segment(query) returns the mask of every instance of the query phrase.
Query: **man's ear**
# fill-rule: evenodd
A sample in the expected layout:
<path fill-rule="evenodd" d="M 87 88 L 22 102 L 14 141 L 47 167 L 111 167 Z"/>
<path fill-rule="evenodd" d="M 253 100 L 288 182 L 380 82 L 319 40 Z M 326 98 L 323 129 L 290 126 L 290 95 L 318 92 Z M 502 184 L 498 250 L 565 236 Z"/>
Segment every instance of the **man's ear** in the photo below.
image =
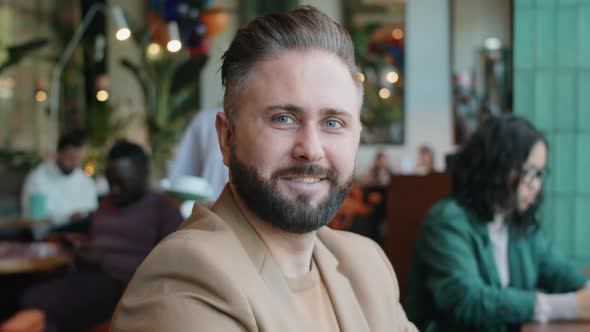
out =
<path fill-rule="evenodd" d="M 231 146 L 233 138 L 232 126 L 229 120 L 224 112 L 218 112 L 216 116 L 216 122 L 215 124 L 217 132 L 220 147 L 223 157 L 224 164 L 229 167 L 229 163 L 231 150 Z"/>

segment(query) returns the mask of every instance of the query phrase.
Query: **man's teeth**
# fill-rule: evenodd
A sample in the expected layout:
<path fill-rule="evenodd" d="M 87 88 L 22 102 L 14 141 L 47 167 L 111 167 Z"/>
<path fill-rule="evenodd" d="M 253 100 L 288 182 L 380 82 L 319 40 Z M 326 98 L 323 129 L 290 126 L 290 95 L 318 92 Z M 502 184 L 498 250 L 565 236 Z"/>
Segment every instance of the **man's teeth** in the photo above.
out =
<path fill-rule="evenodd" d="M 322 179 L 316 178 L 311 178 L 307 177 L 305 178 L 292 178 L 289 180 L 296 182 L 308 184 L 319 182 Z"/>

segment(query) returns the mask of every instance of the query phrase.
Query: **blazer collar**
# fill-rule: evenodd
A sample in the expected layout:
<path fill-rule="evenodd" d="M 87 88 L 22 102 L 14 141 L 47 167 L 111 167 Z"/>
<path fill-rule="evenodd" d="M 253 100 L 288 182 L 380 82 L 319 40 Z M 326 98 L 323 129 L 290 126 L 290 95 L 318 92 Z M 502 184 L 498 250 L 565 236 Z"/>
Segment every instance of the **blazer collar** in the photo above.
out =
<path fill-rule="evenodd" d="M 305 326 L 303 319 L 292 320 L 297 311 L 294 297 L 291 292 L 285 278 L 276 262 L 270 253 L 267 246 L 245 218 L 237 204 L 230 189 L 227 185 L 216 203 L 210 209 L 223 219 L 237 236 L 241 242 L 245 250 L 275 297 L 279 305 L 283 307 L 280 311 L 286 314 L 290 325 L 297 331 L 310 330 Z M 346 276 L 341 273 L 338 268 L 339 264 L 338 260 L 330 251 L 322 241 L 323 235 L 331 231 L 326 226 L 318 231 L 318 239 L 314 248 L 313 255 L 327 291 L 330 297 L 333 308 L 342 332 L 359 332 L 370 330 L 351 285 Z M 296 320 L 298 326 L 292 326 Z"/>
<path fill-rule="evenodd" d="M 479 244 L 482 251 L 481 258 L 489 277 L 489 281 L 493 286 L 502 287 L 502 284 L 496 264 L 494 256 L 493 247 L 489 233 L 488 227 L 489 221 L 481 220 L 474 212 L 467 210 L 468 219 L 479 238 Z"/>
<path fill-rule="evenodd" d="M 354 291 L 347 277 L 339 270 L 339 261 L 326 246 L 322 240 L 326 233 L 332 231 L 329 228 L 325 227 L 318 231 L 318 240 L 315 245 L 313 255 L 331 300 L 332 305 L 342 332 L 369 332 L 370 330 L 367 322 Z"/>
<path fill-rule="evenodd" d="M 292 318 L 298 314 L 295 299 L 289 288 L 288 284 L 281 271 L 278 265 L 270 253 L 268 248 L 262 239 L 246 219 L 236 202 L 230 188 L 227 184 L 216 203 L 212 206 L 211 210 L 224 220 L 234 233 L 241 243 L 245 251 L 256 268 L 265 284 L 269 288 L 270 297 L 269 299 L 277 310 L 274 311 L 275 327 L 280 328 L 285 332 L 294 331 L 304 331 L 309 329 L 305 324 L 305 320 L 301 317 L 297 319 Z"/>
<path fill-rule="evenodd" d="M 270 255 L 268 248 L 264 242 L 246 219 L 239 208 L 230 188 L 226 185 L 223 191 L 211 209 L 215 213 L 227 224 L 236 235 L 242 244 L 246 252 L 258 270 L 260 271 Z"/>

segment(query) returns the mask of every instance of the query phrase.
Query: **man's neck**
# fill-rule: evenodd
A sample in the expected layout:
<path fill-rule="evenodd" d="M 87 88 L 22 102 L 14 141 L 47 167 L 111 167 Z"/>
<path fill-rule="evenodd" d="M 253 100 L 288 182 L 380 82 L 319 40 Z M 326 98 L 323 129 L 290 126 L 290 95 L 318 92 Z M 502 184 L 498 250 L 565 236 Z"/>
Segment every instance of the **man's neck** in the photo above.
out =
<path fill-rule="evenodd" d="M 310 272 L 312 255 L 316 240 L 316 231 L 304 234 L 295 234 L 284 231 L 273 226 L 269 223 L 257 217 L 245 204 L 240 198 L 232 184 L 230 186 L 238 206 L 244 215 L 246 219 L 266 244 L 271 254 L 278 264 L 284 276 L 290 278 L 295 278 Z"/>

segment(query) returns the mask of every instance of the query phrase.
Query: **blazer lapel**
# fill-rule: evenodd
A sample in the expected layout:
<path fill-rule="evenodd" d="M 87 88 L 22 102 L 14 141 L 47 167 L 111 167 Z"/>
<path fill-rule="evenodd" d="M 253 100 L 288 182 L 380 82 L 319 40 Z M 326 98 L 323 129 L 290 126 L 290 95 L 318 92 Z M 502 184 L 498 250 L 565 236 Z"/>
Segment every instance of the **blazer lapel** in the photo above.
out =
<path fill-rule="evenodd" d="M 212 208 L 213 212 L 223 219 L 236 235 L 261 277 L 258 281 L 263 282 L 268 291 L 263 294 L 259 293 L 251 295 L 257 298 L 266 297 L 266 301 L 272 310 L 272 322 L 269 327 L 271 331 L 279 330 L 283 332 L 296 331 L 304 331 L 309 330 L 305 325 L 305 321 L 303 317 L 298 317 L 299 312 L 296 306 L 294 297 L 289 288 L 288 284 L 281 271 L 278 265 L 270 253 L 265 243 L 251 226 L 243 215 L 236 202 L 230 189 L 227 185 L 218 200 Z"/>
<path fill-rule="evenodd" d="M 526 245 L 525 238 L 528 234 L 523 232 L 520 228 L 510 223 L 510 231 L 509 246 L 508 250 L 509 258 L 510 284 L 513 287 L 524 289 L 534 289 L 537 278 L 535 271 L 536 269 L 534 261 L 527 250 Z"/>
<path fill-rule="evenodd" d="M 471 214 L 469 217 L 472 227 L 477 237 L 477 245 L 479 250 L 481 262 L 486 272 L 489 279 L 488 282 L 495 286 L 502 287 L 502 285 L 496 265 L 493 250 L 493 245 L 490 238 L 488 228 L 488 223 L 483 221 Z"/>
<path fill-rule="evenodd" d="M 338 269 L 338 261 L 318 237 L 314 250 L 313 255 L 328 293 L 341 330 L 343 332 L 370 332 L 369 327 L 350 283 L 346 277 Z"/>

